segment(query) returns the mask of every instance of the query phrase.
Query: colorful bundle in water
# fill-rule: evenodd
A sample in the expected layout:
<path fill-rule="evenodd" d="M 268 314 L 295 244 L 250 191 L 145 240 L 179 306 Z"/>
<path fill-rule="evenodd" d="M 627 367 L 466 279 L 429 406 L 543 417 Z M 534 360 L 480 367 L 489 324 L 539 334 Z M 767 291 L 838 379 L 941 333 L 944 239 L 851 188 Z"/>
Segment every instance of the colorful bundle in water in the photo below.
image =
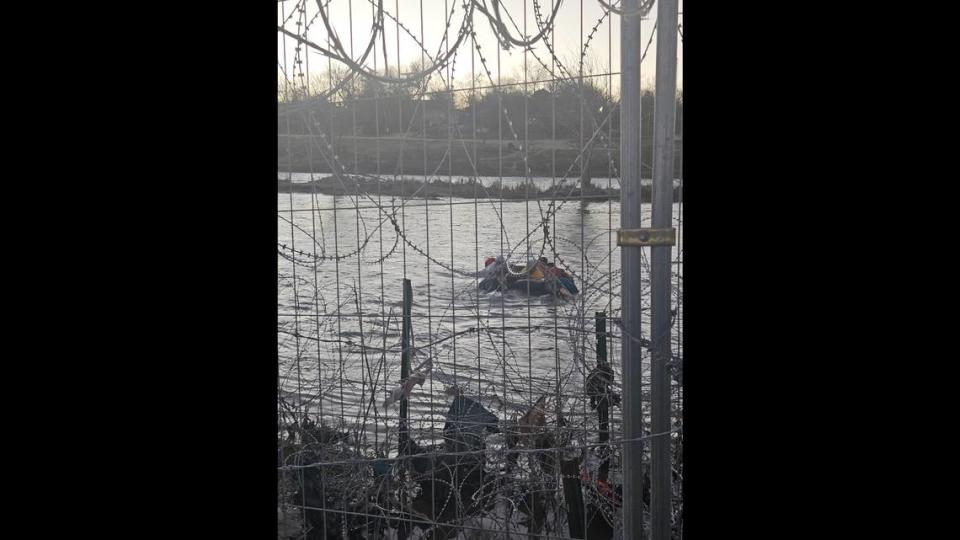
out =
<path fill-rule="evenodd" d="M 485 261 L 484 278 L 478 286 L 480 291 L 486 293 L 497 291 L 504 292 L 510 290 L 524 293 L 530 296 L 552 295 L 562 298 L 571 298 L 579 293 L 570 273 L 558 267 L 544 257 L 539 260 L 531 262 L 525 266 L 511 265 L 501 256 L 494 258 L 489 256 Z"/>

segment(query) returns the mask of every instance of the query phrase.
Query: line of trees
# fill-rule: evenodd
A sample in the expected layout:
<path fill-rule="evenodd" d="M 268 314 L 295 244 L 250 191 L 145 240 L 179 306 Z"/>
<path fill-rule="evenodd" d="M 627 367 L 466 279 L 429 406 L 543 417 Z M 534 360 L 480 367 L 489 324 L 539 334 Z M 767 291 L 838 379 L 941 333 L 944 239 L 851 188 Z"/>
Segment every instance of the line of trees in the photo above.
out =
<path fill-rule="evenodd" d="M 350 136 L 391 138 L 402 134 L 413 138 L 436 139 L 474 139 L 483 144 L 503 141 L 503 146 L 512 145 L 514 132 L 519 140 L 530 139 L 532 152 L 545 147 L 542 141 L 566 141 L 571 149 L 587 148 L 581 170 L 586 181 L 591 173 L 605 175 L 608 149 L 616 164 L 619 160 L 619 136 L 620 120 L 619 99 L 608 90 L 619 81 L 612 80 L 587 62 L 582 77 L 553 77 L 543 68 L 528 75 L 526 84 L 516 76 L 495 87 L 477 77 L 474 91 L 460 83 L 455 91 L 448 90 L 439 76 L 432 77 L 424 96 L 416 85 L 384 84 L 357 76 L 351 79 L 349 70 L 339 68 L 314 76 L 309 85 L 310 93 L 281 80 L 278 96 L 278 135 L 304 135 L 322 133 L 334 143 Z M 641 94 L 641 159 L 646 177 L 652 164 L 654 92 L 648 88 Z M 683 101 L 681 91 L 676 99 L 678 127 L 682 121 Z M 327 99 L 316 95 L 332 87 L 339 90 Z M 677 142 L 677 158 L 679 162 L 682 142 Z M 590 159 L 604 161 L 591 168 Z M 420 66 L 413 64 L 408 71 L 418 70 Z M 600 127 L 600 134 L 590 139 Z"/>
<path fill-rule="evenodd" d="M 493 89 L 476 80 L 477 91 L 461 87 L 454 91 L 444 88 L 438 77 L 434 76 L 422 100 L 415 85 L 382 84 L 376 81 L 354 77 L 328 99 L 316 97 L 317 93 L 339 85 L 349 74 L 348 70 L 335 68 L 332 72 L 314 76 L 309 87 L 313 96 L 307 96 L 302 88 L 280 83 L 278 97 L 278 133 L 308 134 L 321 128 L 328 135 L 352 135 L 355 129 L 358 136 L 394 136 L 401 133 L 430 138 L 446 138 L 451 131 L 456 138 L 498 139 L 512 140 L 512 131 L 520 138 L 569 140 L 586 142 L 599 126 L 603 125 L 602 134 L 594 142 L 600 144 L 619 139 L 619 100 L 608 91 L 605 77 L 588 73 L 582 78 L 566 78 L 544 82 L 523 82 L 514 78 Z M 641 95 L 641 140 L 651 140 L 654 94 L 649 88 Z M 530 80 L 550 80 L 550 75 L 541 68 Z M 683 100 L 681 92 L 676 99 L 678 124 L 682 116 Z M 410 65 L 410 70 L 418 69 L 418 65 Z"/>

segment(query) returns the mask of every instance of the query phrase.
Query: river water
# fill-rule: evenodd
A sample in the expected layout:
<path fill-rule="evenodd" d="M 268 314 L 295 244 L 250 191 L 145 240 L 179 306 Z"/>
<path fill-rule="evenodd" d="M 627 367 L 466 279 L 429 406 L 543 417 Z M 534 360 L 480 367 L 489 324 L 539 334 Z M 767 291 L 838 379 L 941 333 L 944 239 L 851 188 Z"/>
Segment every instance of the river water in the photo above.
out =
<path fill-rule="evenodd" d="M 278 320 L 279 390 L 288 403 L 331 425 L 359 426 L 368 443 L 395 446 L 399 403 L 384 405 L 385 397 L 398 386 L 400 380 L 402 279 L 411 280 L 413 296 L 412 316 L 414 351 L 410 371 L 429 371 L 422 386 L 415 386 L 408 401 L 411 426 L 421 443 L 439 442 L 450 398 L 444 390 L 455 384 L 505 421 L 547 394 L 548 424 L 558 409 L 572 425 L 590 429 L 591 413 L 583 392 L 585 375 L 596 365 L 595 311 L 619 318 L 620 260 L 615 234 L 620 222 L 618 201 L 581 202 L 519 201 L 456 199 L 433 200 L 343 196 L 302 193 L 278 193 Z M 545 256 L 573 274 L 580 294 L 571 301 L 509 293 L 477 294 L 477 275 L 486 257 L 502 254 L 521 265 L 529 257 Z M 620 333 L 614 321 L 608 321 L 608 359 L 614 368 L 619 389 Z M 671 279 L 675 309 L 683 276 Z M 680 322 L 674 324 L 673 354 L 678 355 Z M 682 251 L 682 233 L 671 255 L 674 262 Z M 679 227 L 680 205 L 674 204 L 674 227 Z M 617 429 L 619 409 L 612 410 L 612 428 Z M 644 204 L 642 214 L 649 225 L 650 207 Z M 548 217 L 548 243 L 541 224 Z M 644 271 L 645 305 L 649 302 Z M 607 185 L 607 179 L 593 179 L 599 185 Z M 683 267 L 673 263 L 674 273 Z"/>

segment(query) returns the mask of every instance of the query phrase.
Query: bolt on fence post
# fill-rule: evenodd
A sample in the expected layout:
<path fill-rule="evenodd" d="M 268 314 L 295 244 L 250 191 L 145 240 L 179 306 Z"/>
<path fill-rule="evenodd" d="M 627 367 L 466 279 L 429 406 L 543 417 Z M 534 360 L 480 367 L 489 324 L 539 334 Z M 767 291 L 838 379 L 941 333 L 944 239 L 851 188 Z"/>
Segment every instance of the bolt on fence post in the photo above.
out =
<path fill-rule="evenodd" d="M 641 103 L 640 74 L 641 41 L 640 28 L 641 16 L 621 16 L 621 119 L 620 123 L 621 187 L 621 229 L 636 229 L 641 227 L 640 107 Z M 623 420 L 623 439 L 630 440 L 643 437 L 642 399 L 641 334 L 641 246 L 621 246 L 622 295 L 622 356 L 623 398 L 622 402 Z M 643 445 L 641 441 L 623 442 L 622 451 L 623 475 L 623 538 L 644 539 L 643 506 L 642 492 L 643 486 L 642 461 Z M 622 0 L 621 9 L 625 12 L 637 10 L 639 0 Z"/>

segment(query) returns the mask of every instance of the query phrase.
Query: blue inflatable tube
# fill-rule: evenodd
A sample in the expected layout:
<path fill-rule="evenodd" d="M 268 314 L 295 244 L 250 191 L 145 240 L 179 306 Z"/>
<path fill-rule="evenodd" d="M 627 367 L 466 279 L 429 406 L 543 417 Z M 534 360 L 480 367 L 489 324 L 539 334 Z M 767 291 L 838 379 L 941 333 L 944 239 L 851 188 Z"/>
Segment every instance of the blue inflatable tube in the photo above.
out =
<path fill-rule="evenodd" d="M 496 291 L 512 290 L 533 296 L 541 296 L 550 294 L 557 295 L 564 291 L 574 295 L 578 294 L 578 290 L 571 278 L 561 276 L 556 279 L 536 280 L 508 274 L 503 276 L 490 276 L 480 281 L 478 288 L 481 292 L 488 293 Z"/>
<path fill-rule="evenodd" d="M 578 290 L 574 283 L 573 283 L 572 279 L 565 277 L 558 278 L 561 285 L 568 290 L 571 294 L 578 294 Z"/>
<path fill-rule="evenodd" d="M 526 293 L 532 296 L 540 296 L 553 293 L 554 289 L 546 281 L 540 280 L 520 279 L 509 285 L 509 289 Z"/>

